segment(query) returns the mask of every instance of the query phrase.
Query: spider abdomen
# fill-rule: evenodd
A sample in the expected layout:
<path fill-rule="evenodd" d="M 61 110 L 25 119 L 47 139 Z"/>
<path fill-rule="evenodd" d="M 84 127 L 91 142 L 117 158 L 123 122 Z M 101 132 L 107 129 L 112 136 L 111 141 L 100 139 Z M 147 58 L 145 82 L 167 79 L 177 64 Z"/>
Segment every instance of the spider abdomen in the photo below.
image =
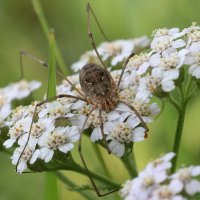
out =
<path fill-rule="evenodd" d="M 116 86 L 113 80 L 108 71 L 104 68 L 95 64 L 91 63 L 86 65 L 82 68 L 82 69 L 79 76 L 80 84 L 83 91 L 87 97 L 93 104 L 97 104 L 98 107 L 103 109 L 105 110 L 109 110 L 114 106 L 116 99 Z"/>

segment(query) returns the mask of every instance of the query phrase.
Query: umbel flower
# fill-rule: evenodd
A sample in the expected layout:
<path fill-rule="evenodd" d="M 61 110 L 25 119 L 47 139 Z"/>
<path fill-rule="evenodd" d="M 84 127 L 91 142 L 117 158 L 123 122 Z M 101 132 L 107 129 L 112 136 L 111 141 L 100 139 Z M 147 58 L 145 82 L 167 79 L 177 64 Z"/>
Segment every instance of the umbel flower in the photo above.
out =
<path fill-rule="evenodd" d="M 79 140 L 80 132 L 83 128 L 92 141 L 104 146 L 102 131 L 103 130 L 111 152 L 118 157 L 122 157 L 126 155 L 133 143 L 143 141 L 147 136 L 145 129 L 138 116 L 138 113 L 146 124 L 151 123 L 160 112 L 160 108 L 153 97 L 157 97 L 161 99 L 168 96 L 170 92 L 176 89 L 177 84 L 183 81 L 182 74 L 183 68 L 197 83 L 199 78 L 198 73 L 198 56 L 200 43 L 198 35 L 199 28 L 195 23 L 192 26 L 181 31 L 177 28 L 173 29 L 159 29 L 154 31 L 152 41 L 145 37 L 128 40 L 119 40 L 111 42 L 104 42 L 97 47 L 103 60 L 110 65 L 110 74 L 117 85 L 121 72 L 119 68 L 124 60 L 133 51 L 140 52 L 131 58 L 128 63 L 119 86 L 118 95 L 121 102 L 117 104 L 114 108 L 108 111 L 101 110 L 101 117 L 99 117 L 100 109 L 94 109 L 84 126 L 85 120 L 93 107 L 93 105 L 85 101 L 69 98 L 61 98 L 38 107 L 29 137 L 29 130 L 33 116 L 33 111 L 37 102 L 33 102 L 32 105 L 19 107 L 13 110 L 6 123 L 9 128 L 8 138 L 4 143 L 5 148 L 9 148 L 16 144 L 18 149 L 17 152 L 24 148 L 24 154 L 27 147 L 31 147 L 31 152 L 24 162 L 31 164 L 38 160 L 42 160 L 47 163 L 54 159 L 54 156 L 58 151 L 66 154 L 73 149 L 73 144 Z M 65 79 L 57 88 L 57 94 L 64 94 L 73 95 L 78 97 L 81 95 L 77 91 L 83 93 L 80 86 L 78 73 L 66 78 L 73 84 L 73 88 Z M 79 61 L 75 62 L 71 68 L 78 72 L 85 64 L 92 62 L 99 62 L 93 51 L 89 51 L 84 54 Z M 149 169 L 140 176 L 145 177 L 147 173 L 154 181 L 151 190 L 166 179 L 166 174 L 161 170 L 160 178 Z M 18 171 L 22 172 L 28 165 L 23 164 Z M 20 158 L 20 154 L 15 152 L 12 159 Z M 122 102 L 126 102 L 137 110 L 136 114 L 127 104 Z M 146 50 L 140 53 L 141 48 Z M 136 181 L 140 185 L 140 181 Z M 100 125 L 103 121 L 103 126 Z"/>
<path fill-rule="evenodd" d="M 140 172 L 138 176 L 132 180 L 127 180 L 120 192 L 123 199 L 128 200 L 183 200 L 187 200 L 188 195 L 193 196 L 198 193 L 200 193 L 200 182 L 196 178 L 200 176 L 200 166 L 191 166 L 187 168 L 180 168 L 176 173 L 172 174 L 169 173 L 169 169 L 172 167 L 171 160 L 175 155 L 173 152 L 167 154 L 160 158 L 150 162 L 145 168 L 145 169 Z"/>
<path fill-rule="evenodd" d="M 12 108 L 12 101 L 16 99 L 19 100 L 29 96 L 32 92 L 41 86 L 41 83 L 37 81 L 33 81 L 29 82 L 25 80 L 20 80 L 19 82 L 13 83 L 3 88 L 0 88 L 0 128 L 6 126 L 5 121 L 6 118 L 10 115 Z"/>

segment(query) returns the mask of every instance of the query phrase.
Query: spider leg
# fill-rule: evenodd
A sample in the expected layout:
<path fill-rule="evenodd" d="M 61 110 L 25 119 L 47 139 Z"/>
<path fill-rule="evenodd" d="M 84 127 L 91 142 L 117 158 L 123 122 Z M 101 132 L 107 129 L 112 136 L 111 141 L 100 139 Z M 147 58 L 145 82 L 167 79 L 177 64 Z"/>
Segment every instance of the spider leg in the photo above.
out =
<path fill-rule="evenodd" d="M 33 116 L 31 122 L 30 128 L 28 133 L 28 137 L 24 147 L 22 151 L 23 152 L 21 152 L 16 165 L 16 171 L 17 173 L 17 169 L 22 156 L 27 146 L 30 139 L 32 127 L 33 127 L 34 119 L 36 116 L 36 112 L 38 107 L 46 103 L 50 102 L 59 98 L 64 98 L 64 97 L 77 99 L 78 100 L 86 101 L 86 100 L 80 97 L 78 97 L 71 95 L 63 94 L 59 94 L 61 95 L 58 95 L 54 97 L 49 98 L 36 104 L 33 112 Z"/>
<path fill-rule="evenodd" d="M 22 50 L 18 53 L 20 53 L 20 78 L 21 80 L 24 76 L 24 71 L 23 60 L 23 56 L 26 56 L 32 60 L 33 60 L 45 67 L 48 68 L 49 64 L 46 62 L 35 56 L 34 56 L 31 54 L 25 51 Z M 60 71 L 56 70 L 56 73 L 64 79 L 71 85 L 73 89 L 77 91 L 83 98 L 84 96 L 84 94 L 77 88 L 76 87 L 70 80 L 63 75 Z"/>
<path fill-rule="evenodd" d="M 106 35 L 101 27 L 101 26 L 92 8 L 88 2 L 87 5 L 87 12 L 91 12 L 98 27 L 101 33 L 106 41 L 109 41 L 108 37 Z"/>
<path fill-rule="evenodd" d="M 104 142 L 107 150 L 108 154 L 111 154 L 111 151 L 108 145 L 108 143 L 106 139 L 106 134 L 105 136 L 104 130 L 102 116 L 102 110 L 99 110 L 99 115 L 101 122 L 100 127 Z"/>
<path fill-rule="evenodd" d="M 90 181 L 97 195 L 100 197 L 108 195 L 119 190 L 121 188 L 118 188 L 112 191 L 102 194 L 100 192 L 98 189 L 98 187 L 96 185 L 95 181 L 94 181 L 88 168 L 82 153 L 82 145 L 81 147 L 82 141 L 82 137 L 84 128 L 91 114 L 95 109 L 94 107 L 87 116 L 85 120 L 82 128 L 80 132 L 80 137 L 79 142 L 78 149 L 80 156 L 81 159 L 86 171 Z"/>
<path fill-rule="evenodd" d="M 149 131 L 149 129 L 144 121 L 141 116 L 138 112 L 132 105 L 127 102 L 122 100 L 118 100 L 118 102 L 124 104 L 130 108 L 130 109 L 134 111 L 136 115 L 140 120 L 143 126 L 146 130 L 147 133 Z"/>
<path fill-rule="evenodd" d="M 117 88 L 119 88 L 120 83 L 125 70 L 128 63 L 131 57 L 132 58 L 135 54 L 133 51 L 126 59 L 123 65 L 123 67 L 121 72 L 120 77 L 117 84 Z"/>
<path fill-rule="evenodd" d="M 96 45 L 93 38 L 93 33 L 92 35 L 90 23 L 91 22 L 90 17 L 90 10 L 93 15 L 94 16 L 95 16 L 91 8 L 89 2 L 87 5 L 87 10 L 86 8 L 87 12 L 87 23 L 88 31 L 87 29 L 89 39 L 91 44 L 92 44 L 92 45 L 99 60 L 104 68 L 107 69 L 106 65 L 105 64 L 101 58 L 101 57 L 96 47 Z"/>

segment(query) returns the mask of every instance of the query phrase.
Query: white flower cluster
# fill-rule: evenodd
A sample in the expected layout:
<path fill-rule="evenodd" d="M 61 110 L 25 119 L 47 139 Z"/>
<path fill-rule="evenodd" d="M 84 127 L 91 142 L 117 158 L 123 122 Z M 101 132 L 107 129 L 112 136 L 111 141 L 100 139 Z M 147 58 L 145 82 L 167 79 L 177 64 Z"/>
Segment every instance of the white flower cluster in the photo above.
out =
<path fill-rule="evenodd" d="M 145 37 L 138 38 L 135 40 L 119 40 L 112 42 L 103 42 L 97 49 L 103 61 L 109 61 L 109 66 L 113 67 L 124 60 L 132 52 L 138 52 L 138 50 L 146 49 L 147 51 L 138 55 L 133 56 L 128 63 L 124 80 L 130 84 L 128 85 L 138 85 L 137 98 L 145 100 L 153 95 L 157 95 L 161 93 L 168 93 L 175 89 L 176 85 L 176 81 L 181 75 L 180 71 L 184 65 L 188 67 L 187 72 L 197 79 L 200 79 L 200 27 L 194 22 L 190 28 L 186 28 L 181 31 L 177 28 L 168 29 L 164 28 L 153 31 L 153 38 L 151 42 Z M 85 64 L 93 62 L 98 62 L 98 59 L 94 51 L 90 51 L 82 55 L 80 60 L 72 65 L 72 69 L 76 71 L 80 70 Z"/>
<path fill-rule="evenodd" d="M 10 115 L 12 108 L 12 102 L 14 99 L 18 99 L 19 100 L 24 98 L 30 95 L 32 91 L 33 91 L 40 87 L 41 83 L 37 81 L 34 81 L 28 82 L 25 80 L 20 80 L 19 82 L 13 83 L 3 88 L 0 88 L 0 128 L 4 127 L 5 125 L 5 119 Z"/>
<path fill-rule="evenodd" d="M 110 42 L 105 42 L 101 43 L 97 49 L 103 61 L 108 61 L 109 59 L 111 66 L 115 66 L 119 63 L 123 61 L 134 51 L 140 50 L 148 47 L 150 43 L 150 40 L 145 36 L 142 37 L 128 40 L 123 39 Z M 99 63 L 99 61 L 94 50 L 90 50 L 92 51 L 88 51 L 81 56 L 80 60 L 72 64 L 71 68 L 76 72 L 80 70 L 85 65 L 89 63 Z"/>
<path fill-rule="evenodd" d="M 6 123 L 9 127 L 9 133 L 8 131 L 9 138 L 4 143 L 4 147 L 8 148 L 12 147 L 16 142 L 19 146 L 15 150 L 12 157 L 12 162 L 14 165 L 18 164 L 17 171 L 20 173 L 24 171 L 27 167 L 28 163 L 32 164 L 39 158 L 43 160 L 47 163 L 51 160 L 56 150 L 66 153 L 73 148 L 73 142 L 77 141 L 80 135 L 77 127 L 73 126 L 67 126 L 63 127 L 56 124 L 57 120 L 68 116 L 68 108 L 65 109 L 65 105 L 64 105 L 57 101 L 53 101 L 55 102 L 48 103 L 38 108 L 33 122 L 31 132 L 29 136 L 29 133 L 33 117 L 35 106 L 38 102 L 34 102 L 32 105 L 26 106 L 21 106 L 12 111 L 11 116 Z"/>
<path fill-rule="evenodd" d="M 149 163 L 144 170 L 139 173 L 138 177 L 135 178 L 126 182 L 120 192 L 121 195 L 124 200 L 187 200 L 187 196 L 192 196 L 200 192 L 200 182 L 195 178 L 200 176 L 200 166 L 192 166 L 185 168 L 181 168 L 174 174 L 170 175 L 168 170 L 170 169 L 172 165 L 170 161 L 176 155 L 173 153 L 169 153 L 164 156 L 160 158 Z"/>

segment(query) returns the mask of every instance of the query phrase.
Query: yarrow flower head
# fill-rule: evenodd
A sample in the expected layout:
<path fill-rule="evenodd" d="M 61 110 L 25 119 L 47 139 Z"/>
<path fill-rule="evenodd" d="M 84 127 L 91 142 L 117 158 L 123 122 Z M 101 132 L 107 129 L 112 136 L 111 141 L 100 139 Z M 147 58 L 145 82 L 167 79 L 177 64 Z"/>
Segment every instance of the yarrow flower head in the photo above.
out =
<path fill-rule="evenodd" d="M 104 42 L 97 47 L 100 56 L 105 63 L 109 65 L 108 71 L 113 80 L 116 87 L 116 101 L 108 99 L 110 107 L 106 109 L 100 104 L 96 105 L 82 90 L 82 86 L 79 81 L 79 75 L 75 74 L 66 78 L 61 84 L 57 86 L 57 95 L 66 94 L 68 96 L 36 106 L 39 102 L 34 102 L 32 105 L 19 107 L 11 112 L 11 105 L 4 102 L 22 98 L 37 88 L 39 84 L 35 82 L 29 83 L 22 81 L 14 87 L 9 85 L 9 88 L 15 88 L 15 92 L 10 95 L 0 90 L 0 121 L 3 115 L 9 118 L 5 123 L 9 128 L 8 137 L 3 146 L 7 148 L 17 145 L 13 163 L 16 163 L 17 156 L 20 157 L 18 151 L 23 155 L 28 147 L 32 149 L 19 172 L 23 171 L 28 165 L 33 163 L 38 159 L 42 160 L 47 163 L 54 159 L 57 151 L 66 154 L 73 149 L 74 144 L 80 137 L 80 131 L 86 130 L 92 142 L 106 142 L 108 147 L 114 155 L 121 157 L 125 156 L 133 143 L 143 141 L 147 136 L 147 129 L 146 124 L 153 122 L 155 117 L 159 114 L 161 109 L 153 97 L 165 98 L 170 96 L 169 93 L 176 89 L 184 80 L 184 71 L 197 82 L 200 77 L 200 52 L 199 27 L 193 24 L 192 26 L 181 31 L 177 28 L 167 29 L 159 29 L 153 32 L 153 38 L 151 42 L 147 37 L 143 37 L 129 40 L 118 40 L 110 42 Z M 144 191 L 144 196 L 141 198 L 147 197 L 168 179 L 166 171 L 171 167 L 170 159 L 175 155 L 171 154 L 154 163 L 148 164 L 147 168 L 133 181 L 137 191 Z M 76 72 L 82 69 L 83 66 L 89 63 L 94 63 L 99 64 L 99 59 L 93 50 L 82 55 L 79 61 L 72 65 L 72 69 Z M 128 60 L 122 78 L 121 75 L 122 69 L 118 66 L 123 66 L 123 62 L 134 52 L 137 53 Z M 171 191 L 171 186 L 167 189 L 176 196 L 176 191 Z M 155 192 L 155 198 L 157 198 L 159 192 Z M 77 98 L 70 98 L 71 95 Z M 37 156 L 33 153 L 37 151 Z M 166 189 L 167 185 L 162 190 Z M 33 110 L 37 107 L 36 111 Z"/>
<path fill-rule="evenodd" d="M 187 200 L 187 194 L 192 196 L 200 192 L 200 182 L 194 178 L 200 175 L 200 166 L 192 166 L 188 168 L 183 168 L 178 170 L 178 172 L 171 175 L 168 170 L 171 168 L 171 161 L 175 154 L 171 152 L 167 154 L 162 157 L 152 161 L 147 165 L 145 169 L 140 172 L 138 176 L 132 180 L 126 181 L 123 187 L 120 192 L 123 199 L 128 200 L 142 200 L 146 199 L 151 200 Z M 186 195 L 183 190 L 185 188 Z"/>
<path fill-rule="evenodd" d="M 20 80 L 19 82 L 13 83 L 3 88 L 0 88 L 0 128 L 6 126 L 5 121 L 6 118 L 11 114 L 12 108 L 12 101 L 16 99 L 20 100 L 28 96 L 35 90 L 41 86 L 41 83 L 37 81 L 33 81 L 29 82 L 25 80 Z"/>
<path fill-rule="evenodd" d="M 149 45 L 150 40 L 145 36 L 139 38 L 127 40 L 118 40 L 110 42 L 104 42 L 97 47 L 97 49 L 99 53 L 103 60 L 104 61 L 110 61 L 111 66 L 114 66 L 121 62 L 126 58 L 134 51 L 138 50 L 139 49 L 143 49 Z M 80 70 L 83 66 L 89 63 L 99 63 L 99 61 L 96 55 L 94 50 L 90 51 L 88 51 L 82 55 L 79 61 L 72 64 L 71 68 L 76 72 Z"/>

